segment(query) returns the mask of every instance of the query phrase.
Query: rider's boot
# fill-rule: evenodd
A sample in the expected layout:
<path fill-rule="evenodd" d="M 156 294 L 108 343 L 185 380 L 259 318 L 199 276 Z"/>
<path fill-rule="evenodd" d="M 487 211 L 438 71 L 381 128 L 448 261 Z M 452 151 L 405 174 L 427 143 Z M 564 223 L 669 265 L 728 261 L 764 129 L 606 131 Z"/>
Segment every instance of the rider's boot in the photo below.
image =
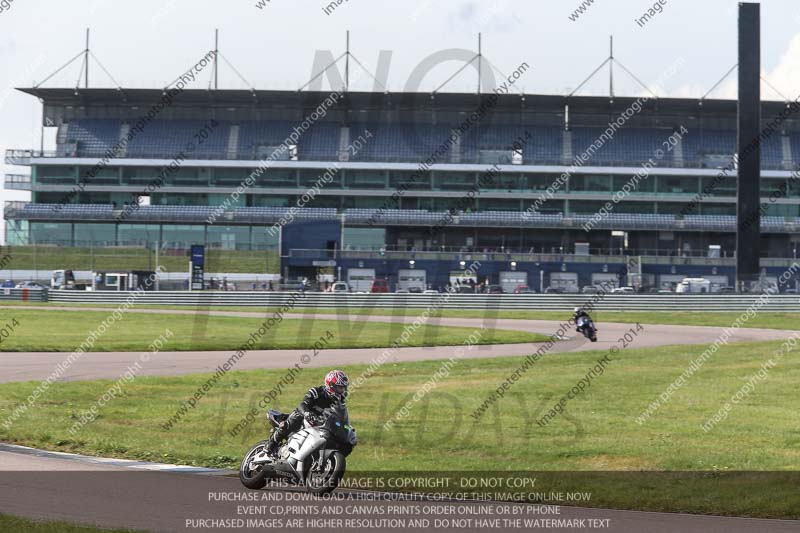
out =
<path fill-rule="evenodd" d="M 266 454 L 274 458 L 277 458 L 277 453 L 279 448 L 279 444 L 275 439 L 270 438 L 267 444 L 265 451 Z"/>

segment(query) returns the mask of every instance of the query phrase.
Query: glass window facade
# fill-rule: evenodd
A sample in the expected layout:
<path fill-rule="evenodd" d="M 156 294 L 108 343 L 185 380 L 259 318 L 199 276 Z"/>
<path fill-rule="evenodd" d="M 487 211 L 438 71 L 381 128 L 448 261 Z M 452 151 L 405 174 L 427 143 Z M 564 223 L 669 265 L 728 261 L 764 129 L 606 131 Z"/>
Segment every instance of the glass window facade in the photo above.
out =
<path fill-rule="evenodd" d="M 32 172 L 33 179 L 35 184 L 50 185 L 73 184 L 77 183 L 76 172 L 76 168 L 72 166 L 48 166 L 44 165 L 35 167 Z"/>
<path fill-rule="evenodd" d="M 254 186 L 257 187 L 278 187 L 291 188 L 298 187 L 297 177 L 297 173 L 295 170 L 287 169 L 269 169 L 256 178 Z M 235 184 L 238 186 L 241 180 Z M 248 173 L 245 177 L 249 175 Z"/>
<path fill-rule="evenodd" d="M 22 220 L 5 220 L 5 229 L 6 237 L 5 241 L 7 245 L 24 245 L 30 242 L 29 222 Z"/>
<path fill-rule="evenodd" d="M 83 166 L 79 168 L 79 175 L 82 180 L 86 180 L 89 185 L 120 185 L 120 169 L 118 168 L 108 166 L 97 168 L 93 166 Z"/>
<path fill-rule="evenodd" d="M 112 246 L 116 245 L 116 224 L 106 224 L 76 223 L 74 226 L 74 246 Z"/>
<path fill-rule="evenodd" d="M 438 172 L 434 174 L 434 189 L 443 190 L 468 190 L 469 188 L 477 183 L 477 174 L 472 172 L 465 173 L 457 172 Z"/>
<path fill-rule="evenodd" d="M 345 173 L 345 183 L 347 188 L 374 189 L 387 189 L 387 179 L 386 172 L 378 170 L 358 171 L 348 170 L 343 172 Z"/>
<path fill-rule="evenodd" d="M 62 244 L 69 245 L 72 241 L 72 223 L 54 223 L 30 222 L 30 242 L 33 244 Z"/>
<path fill-rule="evenodd" d="M 344 249 L 351 250 L 358 250 L 363 249 L 367 250 L 374 249 L 379 249 L 386 245 L 386 230 L 383 228 L 362 228 L 346 227 L 343 229 Z"/>
<path fill-rule="evenodd" d="M 244 250 L 249 249 L 251 244 L 250 227 L 246 226 L 221 226 L 213 225 L 208 227 L 207 234 L 207 243 L 209 247 L 230 250 Z"/>
<path fill-rule="evenodd" d="M 251 237 L 252 249 L 257 250 L 277 250 L 279 242 L 279 238 L 280 232 L 276 232 L 271 235 L 269 231 L 270 227 L 262 226 L 254 226 L 252 228 Z"/>
<path fill-rule="evenodd" d="M 663 176 L 664 175 L 658 177 L 658 189 L 656 192 L 663 194 L 695 194 L 699 191 L 700 185 L 697 177 Z"/>
<path fill-rule="evenodd" d="M 299 182 L 301 187 L 307 188 L 319 184 L 326 189 L 341 189 L 343 180 L 343 171 L 332 168 L 327 169 L 309 170 L 299 170 Z"/>
<path fill-rule="evenodd" d="M 609 192 L 613 191 L 613 177 L 606 175 L 574 175 L 569 177 L 569 188 L 570 192 Z M 618 186 L 622 187 L 628 180 L 623 178 Z"/>
<path fill-rule="evenodd" d="M 141 245 L 154 242 L 161 240 L 160 230 L 161 226 L 156 224 L 152 225 L 144 224 L 120 224 L 118 230 L 118 245 Z"/>
<path fill-rule="evenodd" d="M 389 174 L 389 185 L 392 190 L 397 189 L 402 186 L 407 190 L 431 190 L 431 173 L 402 172 L 400 171 L 391 171 Z"/>
<path fill-rule="evenodd" d="M 288 207 L 291 203 L 293 206 L 295 201 L 294 197 L 262 195 L 253 195 L 253 206 L 276 207 Z M 224 195 L 212 195 L 212 199 L 213 205 L 219 205 L 223 203 L 226 196 Z"/>
<path fill-rule="evenodd" d="M 162 239 L 166 247 L 171 248 L 187 248 L 194 244 L 201 244 L 205 243 L 205 231 L 206 227 L 202 225 L 163 225 L 162 230 Z"/>

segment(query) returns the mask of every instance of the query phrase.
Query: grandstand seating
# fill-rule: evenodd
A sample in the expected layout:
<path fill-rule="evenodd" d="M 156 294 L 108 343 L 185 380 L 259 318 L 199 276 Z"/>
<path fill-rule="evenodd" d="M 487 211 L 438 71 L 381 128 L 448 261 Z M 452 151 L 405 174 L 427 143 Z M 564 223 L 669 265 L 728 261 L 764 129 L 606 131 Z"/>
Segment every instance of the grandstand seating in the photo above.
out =
<path fill-rule="evenodd" d="M 237 156 L 238 159 L 255 159 L 257 155 L 259 146 L 264 147 L 276 147 L 285 141 L 292 132 L 293 124 L 289 121 L 242 121 L 239 125 L 239 138 Z M 281 153 L 282 157 L 288 159 L 288 155 L 284 156 Z"/>
<path fill-rule="evenodd" d="M 602 148 L 594 152 L 587 164 L 613 164 L 618 165 L 625 162 L 636 161 L 640 164 L 652 158 L 656 160 L 655 151 L 662 147 L 662 143 L 672 134 L 672 130 L 663 129 L 624 128 L 616 131 L 612 138 L 604 143 Z M 605 128 L 574 127 L 572 131 L 573 152 L 576 156 L 583 153 L 598 139 L 603 135 Z M 658 164 L 668 167 L 671 162 L 671 156 L 665 156 Z"/>
<path fill-rule="evenodd" d="M 782 135 L 774 134 L 761 143 L 761 151 L 762 165 L 766 168 L 778 169 L 782 168 L 784 157 L 783 158 Z"/>
<path fill-rule="evenodd" d="M 67 143 L 77 143 L 78 147 L 78 155 L 89 156 L 100 156 L 119 141 L 120 131 L 120 122 L 115 120 L 84 119 L 68 123 L 66 137 Z M 58 155 L 65 155 L 64 151 Z M 63 145 L 58 148 L 64 148 Z"/>
<path fill-rule="evenodd" d="M 210 129 L 208 136 L 200 144 L 195 135 L 208 126 L 209 121 L 193 120 L 156 120 L 148 123 L 127 145 L 127 157 L 157 157 L 170 159 L 175 157 L 182 152 L 186 153 L 187 157 L 200 158 L 221 157 L 227 147 L 230 123 L 218 121 L 216 127 Z"/>
<path fill-rule="evenodd" d="M 338 124 L 326 123 L 317 123 L 303 134 L 299 141 L 298 154 L 299 159 L 304 160 L 312 160 L 317 161 L 322 160 L 335 161 L 339 160 L 339 151 L 340 133 L 341 129 Z"/>
<path fill-rule="evenodd" d="M 626 127 L 618 130 L 585 164 L 590 165 L 638 166 L 652 157 L 657 166 L 718 167 L 737 150 L 735 131 L 714 129 L 693 129 L 683 135 L 681 152 L 669 152 L 659 160 L 653 156 L 672 132 L 669 128 L 655 129 Z M 457 147 L 440 157 L 439 162 L 481 163 L 481 153 L 510 151 L 512 142 L 529 134 L 523 150 L 523 164 L 559 164 L 565 161 L 562 128 L 524 125 L 491 124 L 487 126 L 475 126 L 462 135 Z M 350 160 L 362 162 L 417 162 L 426 160 L 447 140 L 456 124 L 429 124 L 358 122 L 350 125 L 350 138 L 354 139 L 368 130 L 373 135 Z M 276 147 L 286 140 L 297 125 L 291 121 L 220 121 L 205 142 L 195 146 L 192 156 L 198 159 L 252 159 L 264 157 L 268 147 Z M 155 119 L 127 145 L 127 152 L 117 157 L 145 157 L 172 158 L 194 140 L 195 135 L 208 121 Z M 69 122 L 57 148 L 58 156 L 100 157 L 118 141 L 123 130 L 121 121 L 110 119 L 81 119 Z M 341 124 L 318 121 L 299 136 L 297 159 L 315 161 L 340 160 Z M 784 169 L 783 136 L 775 134 L 762 143 L 762 166 L 767 169 Z M 582 153 L 603 134 L 604 128 L 573 126 L 571 130 L 573 158 Z M 800 159 L 800 134 L 789 137 L 793 159 Z M 234 154 L 228 152 L 231 128 L 235 123 L 240 127 Z M 77 154 L 73 154 L 73 144 L 77 142 Z"/>

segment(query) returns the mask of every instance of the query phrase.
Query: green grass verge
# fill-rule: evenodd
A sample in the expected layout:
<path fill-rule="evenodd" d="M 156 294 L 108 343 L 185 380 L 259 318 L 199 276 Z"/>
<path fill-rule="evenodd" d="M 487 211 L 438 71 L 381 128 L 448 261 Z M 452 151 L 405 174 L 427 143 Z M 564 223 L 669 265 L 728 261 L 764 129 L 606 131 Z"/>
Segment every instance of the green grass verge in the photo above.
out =
<path fill-rule="evenodd" d="M 76 525 L 58 521 L 35 520 L 17 517 L 4 514 L 0 514 L 0 531 L 4 531 L 10 533 L 111 533 L 137 533 L 133 530 L 127 529 L 102 529 L 93 527 Z"/>
<path fill-rule="evenodd" d="M 173 333 L 164 349 L 171 351 L 194 350 L 229 350 L 238 348 L 261 326 L 268 315 L 263 318 L 251 318 L 198 315 L 168 315 L 152 313 L 126 313 L 95 341 L 89 351 L 143 351 L 168 328 Z M 110 314 L 103 311 L 76 311 L 64 312 L 29 309 L 0 309 L 0 328 L 15 321 L 19 324 L 0 344 L 1 351 L 74 351 Z M 254 349 L 308 349 L 329 331 L 332 335 L 325 348 L 375 348 L 388 346 L 401 335 L 404 327 L 401 323 L 353 322 L 342 320 L 314 320 L 307 319 L 286 319 L 270 329 L 257 341 Z M 410 337 L 405 346 L 443 346 L 460 345 L 475 329 L 426 324 Z M 547 339 L 545 335 L 517 331 L 490 329 L 479 339 L 481 344 L 540 342 Z"/>
<path fill-rule="evenodd" d="M 728 327 L 743 313 L 737 312 L 615 312 L 598 311 L 592 314 L 596 322 L 707 326 Z M 507 311 L 494 309 L 485 310 L 475 309 L 442 309 L 430 315 L 435 316 L 458 318 L 485 318 L 536 320 L 566 320 L 572 315 L 572 309 L 568 308 L 562 312 L 514 310 Z M 381 309 L 364 307 L 362 308 L 296 308 L 293 313 L 311 313 L 337 315 L 341 317 L 352 316 L 418 316 L 424 309 L 409 308 Z M 758 328 L 799 330 L 800 313 L 782 313 L 761 311 L 741 326 L 745 328 Z M 153 305 L 137 304 L 136 309 L 196 310 L 258 312 L 268 312 L 261 308 L 240 306 L 219 306 L 207 307 L 168 305 Z M 117 305 L 25 302 L 13 301 L 1 301 L 0 307 L 99 307 L 116 308 Z"/>
<path fill-rule="evenodd" d="M 4 247 L 4 253 L 10 253 L 11 259 L 5 264 L 4 269 L 17 270 L 39 270 L 50 271 L 60 269 L 85 270 L 155 270 L 155 256 L 152 249 L 136 248 L 95 248 L 31 246 Z M 206 272 L 249 273 L 278 273 L 280 260 L 276 251 L 254 251 L 207 249 L 205 268 Z M 159 253 L 159 264 L 169 272 L 186 271 L 188 263 L 188 257 L 185 252 L 172 254 L 167 250 Z"/>
<path fill-rule="evenodd" d="M 701 427 L 773 354 L 780 342 L 723 345 L 652 418 L 640 427 L 634 420 L 705 348 L 689 346 L 621 350 L 584 392 L 567 403 L 564 413 L 542 427 L 535 423 L 592 368 L 604 352 L 561 353 L 544 356 L 475 424 L 470 415 L 521 362 L 521 358 L 462 360 L 389 431 L 383 427 L 443 365 L 441 361 L 385 364 L 349 399 L 352 421 L 359 431 L 360 444 L 348 461 L 350 471 L 568 471 L 572 472 L 627 471 L 705 472 L 696 482 L 681 482 L 682 474 L 676 474 L 676 482 L 661 484 L 623 480 L 616 482 L 589 474 L 574 490 L 592 492 L 591 506 L 732 515 L 797 518 L 796 477 L 780 482 L 773 477 L 743 482 L 736 471 L 779 471 L 797 474 L 800 457 L 799 395 L 800 363 L 793 352 L 785 356 L 723 422 L 706 434 Z M 99 418 L 71 438 L 67 429 L 114 381 L 55 383 L 34 407 L 7 430 L 0 423 L 0 440 L 55 450 L 184 464 L 235 468 L 249 444 L 267 436 L 266 424 L 260 420 L 233 438 L 229 432 L 287 372 L 263 370 L 231 373 L 169 432 L 161 426 L 209 376 L 201 375 L 162 378 L 140 377 L 124 388 L 122 395 L 101 409 Z M 308 388 L 320 383 L 325 370 L 305 369 L 272 406 L 285 410 L 293 409 Z M 0 384 L 0 421 L 29 396 L 36 383 Z M 344 368 L 354 380 L 366 367 L 355 365 Z"/>

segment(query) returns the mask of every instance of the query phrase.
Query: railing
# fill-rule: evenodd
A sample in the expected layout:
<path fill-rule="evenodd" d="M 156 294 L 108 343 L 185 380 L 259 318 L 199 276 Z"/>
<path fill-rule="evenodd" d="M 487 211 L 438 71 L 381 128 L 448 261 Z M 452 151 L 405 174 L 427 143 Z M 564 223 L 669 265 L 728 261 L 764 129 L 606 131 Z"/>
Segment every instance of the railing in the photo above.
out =
<path fill-rule="evenodd" d="M 20 201 L 6 201 L 4 207 L 4 212 L 5 218 L 13 218 L 19 215 L 30 202 Z"/>
<path fill-rule="evenodd" d="M 30 190 L 31 184 L 31 175 L 11 174 L 6 174 L 5 177 L 4 184 L 6 189 L 26 190 Z"/>
<path fill-rule="evenodd" d="M 430 260 L 469 261 L 478 260 L 482 261 L 519 262 L 533 263 L 540 262 L 605 263 L 624 263 L 632 257 L 641 258 L 643 264 L 714 266 L 729 266 L 734 264 L 735 253 L 728 254 L 720 258 L 709 257 L 699 252 L 690 255 L 684 254 L 677 255 L 668 250 L 630 250 L 625 253 L 608 253 L 609 250 L 596 249 L 589 255 L 578 255 L 554 250 L 550 252 L 498 251 L 464 251 L 457 249 L 412 251 L 408 250 L 347 250 L 289 249 L 288 257 L 298 259 L 341 259 L 416 260 L 425 261 Z M 790 266 L 798 258 L 782 257 L 761 257 L 761 266 Z"/>
<path fill-rule="evenodd" d="M 6 204 L 5 216 L 9 219 L 44 221 L 85 222 L 90 221 L 157 223 L 182 222 L 205 224 L 216 208 L 210 206 L 144 206 L 130 212 L 123 220 L 124 209 L 114 209 L 108 204 L 42 204 L 19 202 L 10 202 Z M 567 228 L 580 229 L 589 219 L 589 215 L 568 215 L 564 217 L 552 217 L 548 216 L 524 218 L 516 212 L 507 212 L 507 216 L 494 213 L 477 212 L 453 217 L 451 224 L 455 226 L 475 227 L 526 228 Z M 679 220 L 675 218 L 653 219 L 631 216 L 609 218 L 595 225 L 594 229 L 631 230 L 644 229 L 704 231 L 712 230 L 732 232 L 736 229 L 735 219 L 721 221 L 713 217 L 696 217 L 689 220 Z M 270 224 L 278 221 L 285 216 L 285 211 L 266 211 L 261 208 L 240 208 L 226 212 L 219 218 L 236 224 Z M 445 212 L 410 212 L 406 214 L 391 212 L 380 217 L 380 224 L 387 226 L 395 225 L 429 227 L 433 222 L 444 216 Z M 796 233 L 798 229 L 798 219 L 784 219 L 776 221 L 762 221 L 762 231 L 770 233 Z M 296 219 L 329 220 L 338 218 L 343 214 L 333 209 L 302 209 L 295 212 Z M 373 212 L 353 213 L 347 210 L 344 214 L 349 225 L 370 224 Z M 659 250 L 653 255 L 683 257 L 691 254 L 674 250 Z M 608 255 L 640 255 L 645 252 L 630 249 L 623 251 L 609 251 Z M 705 251 L 698 251 L 698 256 L 705 256 Z"/>
<path fill-rule="evenodd" d="M 29 165 L 32 158 L 83 158 L 98 159 L 104 157 L 97 153 L 86 154 L 80 151 L 70 153 L 48 150 L 7 149 L 5 157 L 6 163 L 16 165 Z M 406 163 L 417 164 L 426 159 L 430 154 L 422 154 L 401 156 L 390 154 L 381 154 L 368 157 L 363 155 L 349 161 L 356 163 Z M 701 158 L 676 162 L 666 158 L 656 161 L 658 168 L 680 168 L 717 170 L 723 167 L 708 164 Z M 226 149 L 216 153 L 192 153 L 192 159 L 201 160 L 234 160 L 253 161 L 261 159 L 252 153 L 237 153 L 234 158 Z M 533 158 L 529 157 L 522 160 L 519 164 L 508 162 L 504 164 L 511 167 L 527 165 L 570 166 L 575 161 L 562 158 Z M 593 160 L 590 166 L 627 168 L 638 167 L 642 161 L 632 158 L 624 160 Z M 339 161 L 338 154 L 301 154 L 297 160 L 289 160 L 289 162 L 324 162 Z M 171 160 L 176 156 L 171 152 L 143 152 L 134 154 L 128 154 L 122 157 L 126 159 L 160 159 Z M 479 156 L 469 157 L 462 155 L 457 164 L 487 165 L 492 163 Z M 782 163 L 762 162 L 762 170 L 792 170 Z M 448 160 L 441 163 L 447 164 Z"/>
<path fill-rule="evenodd" d="M 40 157 L 41 156 L 36 154 L 42 154 L 45 152 L 31 150 L 13 149 L 8 149 L 5 153 L 5 164 L 14 165 L 26 166 L 31 164 L 31 157 Z M 53 153 L 52 157 L 55 157 L 55 152 L 51 152 Z"/>
<path fill-rule="evenodd" d="M 573 307 L 585 305 L 592 300 L 594 295 L 525 295 L 507 294 L 495 295 L 473 294 L 354 294 L 306 293 L 295 305 L 300 308 L 363 308 L 379 310 L 376 314 L 390 314 L 392 309 L 401 308 L 423 309 L 435 305 L 449 309 L 485 309 L 495 317 L 497 309 L 561 311 L 567 319 Z M 647 311 L 742 312 L 755 303 L 760 295 L 624 295 L 608 294 L 593 305 L 597 311 Z M 142 293 L 136 301 L 141 305 L 227 306 L 278 308 L 290 302 L 294 292 L 279 292 L 163 291 Z M 63 303 L 120 304 L 132 293 L 119 292 L 52 290 L 48 294 L 49 301 Z M 796 296 L 775 296 L 769 297 L 762 310 L 777 312 L 800 312 L 800 298 Z"/>
<path fill-rule="evenodd" d="M 6 300 L 19 301 L 45 302 L 48 301 L 48 289 L 12 288 L 0 288 L 0 301 Z"/>

